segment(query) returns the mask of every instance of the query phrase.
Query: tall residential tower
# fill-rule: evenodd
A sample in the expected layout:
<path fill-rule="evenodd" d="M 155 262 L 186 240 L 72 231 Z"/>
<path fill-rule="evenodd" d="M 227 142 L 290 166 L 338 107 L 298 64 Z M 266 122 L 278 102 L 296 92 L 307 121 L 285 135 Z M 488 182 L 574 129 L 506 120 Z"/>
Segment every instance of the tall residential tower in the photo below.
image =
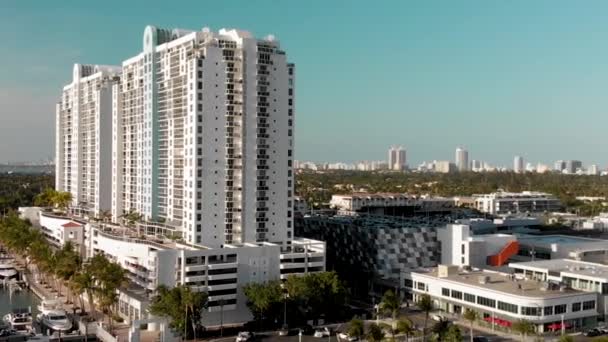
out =
<path fill-rule="evenodd" d="M 72 82 L 64 87 L 61 98 L 56 107 L 56 190 L 70 192 L 73 198 L 72 206 L 81 213 L 94 218 L 102 211 L 111 210 L 111 196 L 110 187 L 111 182 L 112 138 L 112 101 L 114 88 L 119 81 L 120 67 L 76 64 L 73 69 L 73 77 Z"/>
<path fill-rule="evenodd" d="M 455 163 L 458 170 L 459 171 L 465 171 L 469 170 L 469 160 L 468 151 L 462 147 L 458 147 L 456 150 L 455 155 Z"/>
<path fill-rule="evenodd" d="M 392 145 L 388 152 L 388 166 L 389 170 L 402 171 L 406 169 L 407 165 L 406 155 L 406 151 L 402 146 L 397 147 Z"/>

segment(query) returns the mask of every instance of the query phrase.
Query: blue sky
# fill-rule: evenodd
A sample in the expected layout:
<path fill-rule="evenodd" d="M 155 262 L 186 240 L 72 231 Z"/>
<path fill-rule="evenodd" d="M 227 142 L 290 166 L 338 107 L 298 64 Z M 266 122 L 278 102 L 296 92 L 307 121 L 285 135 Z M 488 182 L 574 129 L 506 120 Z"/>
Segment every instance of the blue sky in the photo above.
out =
<path fill-rule="evenodd" d="M 117 64 L 141 50 L 141 37 L 145 25 L 194 29 L 232 27 L 250 30 L 259 37 L 274 33 L 297 67 L 297 85 L 296 158 L 304 160 L 337 160 L 384 159 L 389 144 L 406 145 L 411 163 L 435 159 L 452 159 L 456 145 L 468 146 L 472 158 L 510 165 L 514 154 L 521 154 L 528 160 L 550 162 L 557 159 L 577 159 L 605 166 L 608 162 L 605 150 L 608 125 L 608 5 L 606 1 L 315 1 L 62 1 L 30 1 L 2 0 L 0 7 L 0 160 L 33 160 L 53 156 L 54 106 L 63 85 L 69 81 L 73 63 Z"/>

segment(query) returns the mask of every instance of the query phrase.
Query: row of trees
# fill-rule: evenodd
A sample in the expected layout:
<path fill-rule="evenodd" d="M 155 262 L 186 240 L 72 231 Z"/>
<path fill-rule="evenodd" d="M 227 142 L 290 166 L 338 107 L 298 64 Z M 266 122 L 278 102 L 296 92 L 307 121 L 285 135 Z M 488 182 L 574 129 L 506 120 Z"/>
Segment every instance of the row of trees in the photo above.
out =
<path fill-rule="evenodd" d="M 54 181 L 54 177 L 49 175 L 8 174 L 0 174 L 0 214 L 4 214 L 10 210 L 15 210 L 21 206 L 30 206 L 33 202 L 35 196 L 41 192 L 41 190 L 53 186 Z"/>
<path fill-rule="evenodd" d="M 530 173 L 517 174 L 512 172 L 493 172 L 481 173 L 467 172 L 448 174 L 428 173 L 371 172 L 353 171 L 327 171 L 322 173 L 316 172 L 300 172 L 297 177 L 296 184 L 296 193 L 306 199 L 310 204 L 319 203 L 327 203 L 330 199 L 332 194 L 349 193 L 356 190 L 363 189 L 370 192 L 405 192 L 413 194 L 429 194 L 441 196 L 470 195 L 476 193 L 487 193 L 502 189 L 510 191 L 536 190 L 550 193 L 559 197 L 568 207 L 577 208 L 595 213 L 600 209 L 575 200 L 575 196 L 603 196 L 608 197 L 608 183 L 605 177 L 595 176 L 584 176 L 549 173 L 542 174 Z"/>
<path fill-rule="evenodd" d="M 346 289 L 335 272 L 310 273 L 303 276 L 291 276 L 283 283 L 279 280 L 262 283 L 250 283 L 244 287 L 244 292 L 248 300 L 248 305 L 257 321 L 281 322 L 286 308 L 290 322 L 304 322 L 310 319 L 317 319 L 323 317 L 328 321 L 343 316 L 341 311 L 346 301 Z"/>
<path fill-rule="evenodd" d="M 72 201 L 72 193 L 68 192 L 57 191 L 51 187 L 47 187 L 40 193 L 35 197 L 33 202 L 35 206 L 46 207 L 55 207 L 65 211 L 68 207 Z"/>
<path fill-rule="evenodd" d="M 81 258 L 78 247 L 68 241 L 59 249 L 50 246 L 40 231 L 31 227 L 26 221 L 21 220 L 16 214 L 12 213 L 0 219 L 0 243 L 11 252 L 22 257 L 26 260 L 26 270 L 32 268 L 37 270 L 39 279 L 47 284 L 54 286 L 60 297 L 65 288 L 68 301 L 78 300 L 82 310 L 84 310 L 83 295 L 87 295 L 87 300 L 91 312 L 95 313 L 96 302 L 103 312 L 108 314 L 110 324 L 114 315 L 112 310 L 117 302 L 117 289 L 126 284 L 127 279 L 125 270 L 119 265 L 108 260 L 105 256 L 98 254 L 86 261 Z"/>

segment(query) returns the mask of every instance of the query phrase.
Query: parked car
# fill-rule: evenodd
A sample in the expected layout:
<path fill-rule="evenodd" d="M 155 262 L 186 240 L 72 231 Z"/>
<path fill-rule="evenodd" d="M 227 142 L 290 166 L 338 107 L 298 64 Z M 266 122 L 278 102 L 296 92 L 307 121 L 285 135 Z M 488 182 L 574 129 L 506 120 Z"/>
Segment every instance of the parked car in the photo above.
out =
<path fill-rule="evenodd" d="M 356 337 L 349 336 L 348 334 L 344 333 L 339 333 L 338 336 L 339 340 L 344 341 L 350 341 L 348 342 L 358 341 L 358 338 Z"/>
<path fill-rule="evenodd" d="M 315 329 L 310 325 L 306 325 L 301 328 L 300 329 L 303 335 L 313 335 L 315 333 Z"/>
<path fill-rule="evenodd" d="M 584 333 L 585 336 L 590 337 L 594 337 L 602 335 L 602 332 L 598 329 L 590 329 Z"/>
<path fill-rule="evenodd" d="M 316 329 L 313 336 L 317 338 L 321 338 L 328 337 L 331 335 L 331 331 L 326 327 L 322 328 L 320 328 Z"/>
<path fill-rule="evenodd" d="M 236 338 L 236 342 L 247 342 L 253 340 L 254 335 L 253 334 L 253 333 L 246 331 L 242 331 L 244 332 L 239 332 Z"/>
<path fill-rule="evenodd" d="M 443 321 L 444 319 L 441 315 L 435 314 L 434 313 L 431 317 L 432 320 L 439 321 Z"/>

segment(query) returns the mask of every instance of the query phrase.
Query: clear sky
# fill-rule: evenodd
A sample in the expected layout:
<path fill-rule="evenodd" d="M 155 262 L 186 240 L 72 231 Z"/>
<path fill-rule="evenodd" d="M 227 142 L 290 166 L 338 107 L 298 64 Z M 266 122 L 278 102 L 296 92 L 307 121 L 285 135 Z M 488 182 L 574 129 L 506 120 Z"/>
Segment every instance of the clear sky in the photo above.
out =
<path fill-rule="evenodd" d="M 195 29 L 233 27 L 249 30 L 259 37 L 274 33 L 297 67 L 296 158 L 303 160 L 336 160 L 385 159 L 388 145 L 399 144 L 407 147 L 409 160 L 453 159 L 456 145 L 464 145 L 470 150 L 470 158 L 510 165 L 514 154 L 523 155 L 528 160 L 577 159 L 607 165 L 608 98 L 608 1 L 464 1 L 315 1 L 200 1 L 60 1 L 1 0 L 0 8 L 0 161 L 35 160 L 52 156 L 54 149 L 54 106 L 63 85 L 70 80 L 72 63 L 117 64 L 140 51 L 143 30 L 146 25 Z"/>

